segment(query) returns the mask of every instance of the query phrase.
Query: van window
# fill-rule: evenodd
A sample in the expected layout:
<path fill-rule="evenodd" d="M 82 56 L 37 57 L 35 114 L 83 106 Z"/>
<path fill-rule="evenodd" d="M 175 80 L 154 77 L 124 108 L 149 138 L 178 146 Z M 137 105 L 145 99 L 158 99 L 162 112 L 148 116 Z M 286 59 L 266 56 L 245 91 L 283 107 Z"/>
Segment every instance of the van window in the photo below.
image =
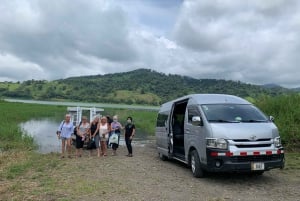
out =
<path fill-rule="evenodd" d="M 188 123 L 192 123 L 192 117 L 195 116 L 200 116 L 200 115 L 197 109 L 195 108 L 188 108 Z"/>
<path fill-rule="evenodd" d="M 155 126 L 160 127 L 165 127 L 166 126 L 167 118 L 168 120 L 168 115 L 167 114 L 159 113 L 157 119 L 157 125 Z"/>
<path fill-rule="evenodd" d="M 213 122 L 265 122 L 269 120 L 267 118 L 259 109 L 252 105 L 230 104 L 212 104 L 210 105 L 203 105 L 201 106 L 203 110 L 208 121 Z"/>

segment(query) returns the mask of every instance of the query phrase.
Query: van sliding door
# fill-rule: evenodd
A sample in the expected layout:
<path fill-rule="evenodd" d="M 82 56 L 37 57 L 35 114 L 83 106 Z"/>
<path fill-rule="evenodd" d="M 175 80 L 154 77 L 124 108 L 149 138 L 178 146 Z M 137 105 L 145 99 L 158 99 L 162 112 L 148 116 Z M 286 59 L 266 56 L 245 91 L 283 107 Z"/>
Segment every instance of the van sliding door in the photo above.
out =
<path fill-rule="evenodd" d="M 170 153 L 174 153 L 172 154 L 179 158 L 184 158 L 185 153 L 184 148 L 184 124 L 186 109 L 188 101 L 188 99 L 187 99 L 174 103 L 173 108 L 173 110 L 170 121 L 170 126 L 171 130 L 169 136 L 169 145 Z"/>

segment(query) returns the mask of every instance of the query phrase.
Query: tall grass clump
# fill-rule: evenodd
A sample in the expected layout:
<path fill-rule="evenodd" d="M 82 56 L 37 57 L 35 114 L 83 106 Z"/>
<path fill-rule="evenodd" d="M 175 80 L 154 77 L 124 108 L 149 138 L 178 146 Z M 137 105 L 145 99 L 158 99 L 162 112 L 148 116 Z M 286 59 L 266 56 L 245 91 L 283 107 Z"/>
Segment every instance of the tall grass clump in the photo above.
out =
<path fill-rule="evenodd" d="M 293 150 L 300 150 L 300 103 L 299 105 L 300 99 L 300 94 L 294 94 L 292 95 L 285 95 L 274 97 L 263 96 L 257 99 L 255 103 L 265 114 L 273 116 L 275 119 L 275 123 L 279 129 L 280 134 L 283 142 L 286 148 Z"/>
<path fill-rule="evenodd" d="M 157 114 L 157 111 L 148 110 L 150 111 L 144 110 L 124 109 L 117 109 L 107 108 L 103 113 L 104 115 L 108 115 L 112 118 L 114 115 L 118 115 L 118 119 L 123 126 L 125 126 L 127 117 L 130 116 L 132 117 L 137 130 L 137 135 L 140 131 L 141 132 L 148 135 L 154 135 L 155 130 L 155 126 Z"/>
<path fill-rule="evenodd" d="M 65 107 L 57 106 L 52 106 L 32 104 L 14 103 L 7 102 L 3 101 L 0 101 L 0 150 L 4 151 L 8 150 L 15 149 L 29 150 L 34 148 L 35 146 L 32 138 L 26 135 L 23 135 L 19 126 L 20 123 L 31 119 L 38 118 L 61 115 L 65 112 Z"/>

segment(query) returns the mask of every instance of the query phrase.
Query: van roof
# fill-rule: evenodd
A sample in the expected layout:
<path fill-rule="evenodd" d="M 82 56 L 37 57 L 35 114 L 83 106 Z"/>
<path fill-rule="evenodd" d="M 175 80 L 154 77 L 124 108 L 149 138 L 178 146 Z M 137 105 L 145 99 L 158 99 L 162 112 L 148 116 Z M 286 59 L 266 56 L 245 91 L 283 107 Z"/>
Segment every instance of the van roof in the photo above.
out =
<path fill-rule="evenodd" d="M 192 99 L 195 104 L 220 104 L 224 103 L 229 104 L 251 104 L 251 103 L 244 99 L 233 95 L 223 94 L 189 94 L 191 95 L 184 96 L 174 100 L 165 103 L 161 106 L 161 110 L 163 108 L 167 109 L 167 110 L 171 108 L 173 103 L 175 102 L 179 102 L 188 99 Z"/>
<path fill-rule="evenodd" d="M 225 94 L 192 94 L 184 97 L 183 98 L 183 99 L 187 98 L 189 99 L 191 98 L 197 102 L 195 103 L 202 104 L 216 104 L 225 103 L 244 104 L 252 104 L 244 99 L 237 96 Z"/>

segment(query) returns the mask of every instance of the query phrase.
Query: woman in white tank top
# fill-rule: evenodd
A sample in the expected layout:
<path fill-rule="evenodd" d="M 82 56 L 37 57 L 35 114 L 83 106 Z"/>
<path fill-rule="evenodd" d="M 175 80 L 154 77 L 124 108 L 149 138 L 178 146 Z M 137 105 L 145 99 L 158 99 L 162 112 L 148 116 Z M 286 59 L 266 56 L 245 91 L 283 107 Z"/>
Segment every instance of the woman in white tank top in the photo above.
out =
<path fill-rule="evenodd" d="M 99 128 L 100 141 L 101 149 L 101 154 L 102 156 L 106 156 L 107 154 L 107 143 L 110 130 L 109 124 L 107 122 L 107 118 L 105 117 L 101 117 L 100 124 L 98 124 Z"/>

